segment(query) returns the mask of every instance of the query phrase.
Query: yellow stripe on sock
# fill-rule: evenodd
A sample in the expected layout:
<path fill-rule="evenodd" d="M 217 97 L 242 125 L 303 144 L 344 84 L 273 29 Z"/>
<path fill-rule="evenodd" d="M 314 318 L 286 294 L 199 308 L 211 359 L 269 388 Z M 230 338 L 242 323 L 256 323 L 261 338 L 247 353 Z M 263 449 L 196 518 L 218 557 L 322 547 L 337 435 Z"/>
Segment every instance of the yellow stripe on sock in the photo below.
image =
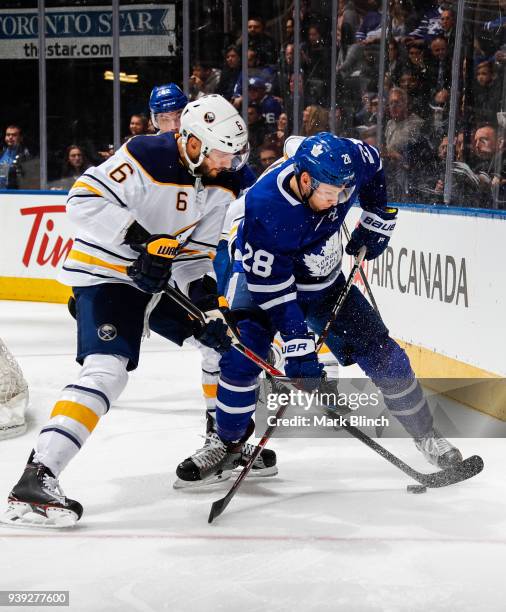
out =
<path fill-rule="evenodd" d="M 217 385 L 215 384 L 204 384 L 202 385 L 204 396 L 205 398 L 209 398 L 209 399 L 218 397 L 217 396 Z"/>
<path fill-rule="evenodd" d="M 98 415 L 86 406 L 75 402 L 67 401 L 58 401 L 55 405 L 51 414 L 51 418 L 57 416 L 65 416 L 75 420 L 85 426 L 91 433 L 97 424 L 99 419 Z"/>

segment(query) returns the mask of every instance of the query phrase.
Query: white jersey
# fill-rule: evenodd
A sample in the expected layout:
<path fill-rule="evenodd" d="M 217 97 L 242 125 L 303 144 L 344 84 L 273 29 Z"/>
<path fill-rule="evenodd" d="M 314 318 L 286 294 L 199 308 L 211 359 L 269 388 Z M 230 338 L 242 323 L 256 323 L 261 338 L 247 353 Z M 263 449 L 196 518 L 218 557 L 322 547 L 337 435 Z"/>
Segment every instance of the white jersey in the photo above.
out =
<path fill-rule="evenodd" d="M 59 276 L 60 282 L 73 286 L 85 286 L 108 282 L 135 283 L 127 276 L 126 269 L 138 257 L 138 253 L 123 243 L 127 229 L 134 220 L 151 234 L 171 234 L 184 246 L 173 262 L 172 279 L 185 293 L 190 282 L 206 274 L 214 275 L 212 263 L 228 205 L 239 194 L 240 180 L 235 173 L 222 173 L 215 179 L 197 179 L 189 173 L 180 158 L 177 146 L 177 136 L 173 132 L 154 136 L 139 136 L 131 139 L 113 156 L 98 167 L 89 168 L 73 185 L 67 201 L 67 214 L 78 229 L 74 245 L 63 266 Z"/>

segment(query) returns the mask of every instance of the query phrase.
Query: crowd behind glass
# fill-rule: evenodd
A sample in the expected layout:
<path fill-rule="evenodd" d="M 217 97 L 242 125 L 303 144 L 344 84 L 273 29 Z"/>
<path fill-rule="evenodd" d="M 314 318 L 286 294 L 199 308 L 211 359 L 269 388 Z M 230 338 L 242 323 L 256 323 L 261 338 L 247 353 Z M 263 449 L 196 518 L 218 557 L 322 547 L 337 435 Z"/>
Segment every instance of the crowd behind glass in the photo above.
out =
<path fill-rule="evenodd" d="M 377 137 L 378 96 L 381 23 L 379 0 L 340 0 L 338 9 L 335 128 L 337 135 L 359 139 L 380 147 L 388 179 L 389 198 L 394 202 L 442 203 L 448 142 L 449 107 L 456 20 L 455 5 L 437 1 L 389 0 L 384 85 L 385 118 L 379 143 Z M 294 81 L 299 79 L 299 133 L 308 136 L 330 128 L 331 20 L 328 14 L 317 11 L 318 3 L 300 0 L 300 73 L 294 73 L 294 21 L 293 8 L 271 20 L 251 10 L 248 22 L 248 103 L 247 114 L 251 149 L 250 164 L 258 175 L 282 154 L 284 140 L 293 131 Z M 506 177 L 503 154 L 506 115 L 504 105 L 506 54 L 506 0 L 492 0 L 467 7 L 461 44 L 463 48 L 454 155 L 451 204 L 470 207 L 504 209 L 506 205 Z M 232 22 L 227 44 L 214 49 L 206 48 L 205 57 L 192 57 L 190 81 L 186 86 L 191 101 L 209 93 L 219 93 L 242 109 L 241 19 Z M 4 130 L 0 161 L 0 189 L 30 188 L 29 176 L 33 176 L 38 152 L 29 134 L 23 135 L 23 127 L 4 117 Z M 113 153 L 112 145 L 105 146 L 101 143 L 71 142 L 63 149 L 50 152 L 49 189 L 66 190 L 89 165 L 97 164 Z M 125 117 L 124 140 L 139 134 L 156 132 L 149 119 L 147 90 L 138 101 L 139 112 Z M 151 86 L 178 79 L 162 74 Z M 221 56 L 221 63 L 206 59 Z"/>

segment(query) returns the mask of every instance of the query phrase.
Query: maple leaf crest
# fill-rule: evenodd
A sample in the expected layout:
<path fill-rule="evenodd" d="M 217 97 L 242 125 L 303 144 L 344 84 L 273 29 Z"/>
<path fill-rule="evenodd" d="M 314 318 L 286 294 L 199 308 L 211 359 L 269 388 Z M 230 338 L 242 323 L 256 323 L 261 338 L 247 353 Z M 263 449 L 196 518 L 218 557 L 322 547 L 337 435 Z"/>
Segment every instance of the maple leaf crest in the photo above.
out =
<path fill-rule="evenodd" d="M 311 150 L 311 154 L 313 157 L 317 157 L 323 153 L 323 148 L 321 144 L 314 144 Z"/>
<path fill-rule="evenodd" d="M 341 240 L 338 232 L 334 233 L 322 247 L 319 253 L 304 254 L 304 262 L 308 269 L 311 276 L 316 277 L 323 277 L 328 276 L 331 272 L 337 268 L 341 260 L 342 254 Z"/>

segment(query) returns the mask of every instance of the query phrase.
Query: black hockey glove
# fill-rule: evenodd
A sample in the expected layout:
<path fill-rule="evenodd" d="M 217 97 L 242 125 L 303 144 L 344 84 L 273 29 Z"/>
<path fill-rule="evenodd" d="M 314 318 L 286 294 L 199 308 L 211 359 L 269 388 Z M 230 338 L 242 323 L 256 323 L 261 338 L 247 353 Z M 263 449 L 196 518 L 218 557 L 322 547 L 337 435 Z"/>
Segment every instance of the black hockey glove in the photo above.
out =
<path fill-rule="evenodd" d="M 157 293 L 163 291 L 167 285 L 171 274 L 171 267 L 174 259 L 178 253 L 180 246 L 179 242 L 172 236 L 167 234 L 147 235 L 146 231 L 138 224 L 134 222 L 127 232 L 124 242 L 134 250 L 140 252 L 137 260 L 131 265 L 127 267 L 127 274 L 132 279 L 139 289 L 148 293 Z"/>
<path fill-rule="evenodd" d="M 216 281 L 211 277 L 206 275 L 201 279 L 197 280 L 190 283 L 188 293 L 190 299 L 201 311 L 205 312 L 210 320 L 204 325 L 194 329 L 194 337 L 198 339 L 201 343 L 223 354 L 231 348 L 231 338 L 228 334 L 228 328 L 219 310 L 217 288 Z"/>

